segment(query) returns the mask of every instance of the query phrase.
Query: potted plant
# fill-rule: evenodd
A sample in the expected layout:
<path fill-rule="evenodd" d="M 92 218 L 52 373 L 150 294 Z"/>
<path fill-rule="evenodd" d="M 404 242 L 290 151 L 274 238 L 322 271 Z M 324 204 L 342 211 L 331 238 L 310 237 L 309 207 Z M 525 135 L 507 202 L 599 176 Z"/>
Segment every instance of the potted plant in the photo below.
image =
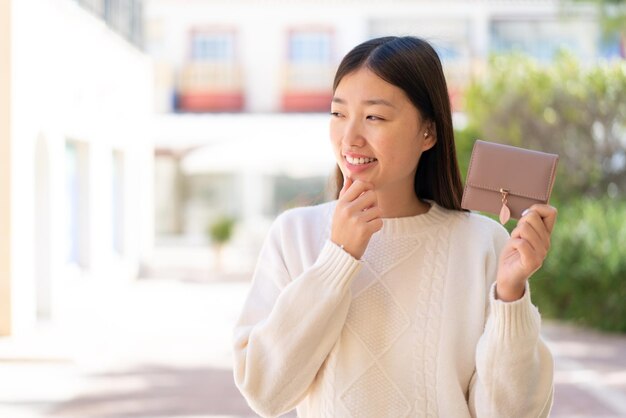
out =
<path fill-rule="evenodd" d="M 215 252 L 215 270 L 219 272 L 222 270 L 222 250 L 224 245 L 231 239 L 236 221 L 233 217 L 223 215 L 208 224 L 207 233 L 210 238 L 212 244 Z"/>

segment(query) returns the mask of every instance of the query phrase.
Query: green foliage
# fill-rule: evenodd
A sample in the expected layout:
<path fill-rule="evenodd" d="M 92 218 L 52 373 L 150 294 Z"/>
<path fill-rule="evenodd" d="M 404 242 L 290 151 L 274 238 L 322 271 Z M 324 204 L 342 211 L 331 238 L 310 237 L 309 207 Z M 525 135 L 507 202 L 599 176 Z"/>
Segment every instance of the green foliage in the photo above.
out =
<path fill-rule="evenodd" d="M 623 37 L 626 32 L 626 0 L 592 0 L 597 4 L 601 23 L 602 32 L 605 37 L 614 33 L 617 32 Z"/>
<path fill-rule="evenodd" d="M 517 54 L 493 57 L 485 78 L 472 83 L 466 94 L 467 129 L 456 133 L 459 164 L 465 176 L 474 140 L 481 139 L 560 154 L 559 168 L 551 203 L 559 209 L 559 217 L 552 238 L 551 251 L 542 268 L 532 278 L 533 299 L 544 316 L 573 321 L 580 324 L 613 331 L 626 332 L 626 61 L 584 66 L 570 55 L 561 54 L 549 65 L 541 64 L 529 57 Z M 509 222 L 509 230 L 515 226 L 515 222 Z"/>
<path fill-rule="evenodd" d="M 481 139 L 479 131 L 470 127 L 470 128 L 455 131 L 455 145 L 459 167 L 464 184 L 465 183 L 471 155 L 474 143 L 476 139 Z"/>
<path fill-rule="evenodd" d="M 561 206 L 556 227 L 553 233 L 550 253 L 543 266 L 531 279 L 533 302 L 537 304 L 543 316 L 571 320 L 577 323 L 611 331 L 626 332 L 626 200 L 603 199 L 599 200 L 587 199 Z"/>
<path fill-rule="evenodd" d="M 626 62 L 607 63 L 590 67 L 583 66 L 571 55 L 562 52 L 551 65 L 544 65 L 525 55 L 517 54 L 492 57 L 486 78 L 471 83 L 466 94 L 466 108 L 469 124 L 467 129 L 481 139 L 560 154 L 559 168 L 554 192 L 556 196 L 588 195 L 598 197 L 608 194 L 626 196 L 626 164 L 621 163 L 626 159 L 625 139 L 626 135 Z"/>
<path fill-rule="evenodd" d="M 229 241 L 232 236 L 234 226 L 236 222 L 234 218 L 226 216 L 222 216 L 208 226 L 207 232 L 213 242 L 219 245 L 223 244 Z"/>

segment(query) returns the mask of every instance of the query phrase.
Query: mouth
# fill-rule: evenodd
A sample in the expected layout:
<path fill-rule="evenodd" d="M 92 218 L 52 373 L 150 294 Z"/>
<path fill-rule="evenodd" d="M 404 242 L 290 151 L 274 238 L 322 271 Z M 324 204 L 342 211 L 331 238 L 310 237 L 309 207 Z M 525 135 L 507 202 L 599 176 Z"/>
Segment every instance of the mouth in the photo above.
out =
<path fill-rule="evenodd" d="M 344 158 L 346 162 L 346 167 L 349 172 L 353 175 L 363 172 L 369 169 L 377 164 L 378 160 L 372 157 L 356 157 L 345 155 L 344 154 Z"/>
<path fill-rule="evenodd" d="M 355 157 L 347 156 L 348 155 L 344 156 L 347 162 L 351 165 L 357 166 L 362 165 L 369 164 L 374 162 L 378 160 L 377 159 L 370 157 Z"/>

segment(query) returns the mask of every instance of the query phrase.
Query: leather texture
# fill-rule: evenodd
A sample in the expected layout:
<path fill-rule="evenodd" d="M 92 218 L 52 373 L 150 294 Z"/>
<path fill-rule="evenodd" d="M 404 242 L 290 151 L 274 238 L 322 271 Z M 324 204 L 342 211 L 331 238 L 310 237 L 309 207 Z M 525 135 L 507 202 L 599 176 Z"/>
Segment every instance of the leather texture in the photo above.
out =
<path fill-rule="evenodd" d="M 501 190 L 507 190 L 506 201 L 512 218 L 519 219 L 524 210 L 537 203 L 548 203 L 554 183 L 559 155 L 521 148 L 496 143 L 477 140 L 474 145 L 470 161 L 462 202 L 462 208 L 486 212 L 497 215 L 501 213 L 503 206 L 503 194 Z"/>

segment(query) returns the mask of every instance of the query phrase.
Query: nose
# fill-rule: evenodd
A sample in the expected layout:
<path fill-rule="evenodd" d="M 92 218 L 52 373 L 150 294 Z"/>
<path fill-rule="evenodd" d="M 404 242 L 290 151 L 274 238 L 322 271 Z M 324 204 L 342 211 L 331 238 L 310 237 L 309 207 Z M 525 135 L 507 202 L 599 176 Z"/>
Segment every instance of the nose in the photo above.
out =
<path fill-rule="evenodd" d="M 363 134 L 362 125 L 355 120 L 346 122 L 344 130 L 342 140 L 343 144 L 347 147 L 360 147 L 365 144 L 366 140 Z"/>

